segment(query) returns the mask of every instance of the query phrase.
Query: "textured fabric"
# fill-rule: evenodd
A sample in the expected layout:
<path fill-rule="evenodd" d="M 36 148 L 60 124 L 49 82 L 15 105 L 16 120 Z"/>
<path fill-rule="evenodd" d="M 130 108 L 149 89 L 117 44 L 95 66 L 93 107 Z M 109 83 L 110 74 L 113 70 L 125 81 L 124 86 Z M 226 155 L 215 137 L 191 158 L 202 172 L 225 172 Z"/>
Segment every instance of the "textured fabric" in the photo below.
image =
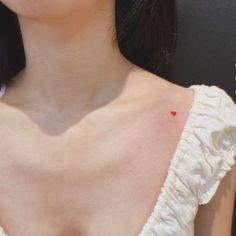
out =
<path fill-rule="evenodd" d="M 227 172 L 230 171 L 235 163 L 236 149 L 236 105 L 228 94 L 222 89 L 216 86 L 209 86 L 203 84 L 199 85 L 192 85 L 187 88 L 195 91 L 195 97 L 175 151 L 170 164 L 166 178 L 162 187 L 161 192 L 151 213 L 138 236 L 194 236 L 194 220 L 198 210 L 198 205 L 207 204 L 212 198 L 216 192 L 220 182 Z M 2 231 L 1 236 L 6 236 Z"/>
<path fill-rule="evenodd" d="M 198 205 L 202 205 L 208 203 L 214 195 L 221 180 L 225 175 L 228 170 L 229 172 L 235 163 L 236 149 L 236 105 L 228 94 L 222 89 L 216 86 L 208 86 L 203 84 L 201 85 L 193 85 L 187 88 L 195 90 L 195 98 L 176 150 L 169 167 L 167 176 L 155 206 L 151 215 L 144 226 L 139 236 L 194 236 L 194 220 L 198 209 Z"/>

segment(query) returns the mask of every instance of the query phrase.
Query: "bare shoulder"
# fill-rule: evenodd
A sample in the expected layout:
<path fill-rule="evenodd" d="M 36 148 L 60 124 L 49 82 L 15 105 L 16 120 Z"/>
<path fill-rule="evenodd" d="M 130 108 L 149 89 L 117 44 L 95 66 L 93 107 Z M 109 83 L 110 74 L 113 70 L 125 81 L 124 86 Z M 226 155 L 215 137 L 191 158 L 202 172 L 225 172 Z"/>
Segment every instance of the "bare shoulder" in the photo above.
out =
<path fill-rule="evenodd" d="M 25 114 L 18 109 L 17 107 L 12 106 L 12 105 L 7 103 L 7 102 L 0 99 L 0 138 L 1 136 L 0 143 L 0 148 L 1 152 L 9 152 L 13 146 L 16 147 L 17 145 L 17 140 L 20 140 L 23 136 L 24 131 L 25 129 L 21 127 L 25 127 Z"/>
<path fill-rule="evenodd" d="M 3 148 L 3 143 L 5 147 L 6 145 L 4 144 L 7 144 L 11 141 L 7 138 L 9 135 L 14 133 L 14 127 L 15 129 L 14 123 L 17 123 L 17 113 L 15 109 L 4 102 L 1 101 L 1 98 L 0 100 L 0 137 L 1 135 L 0 147 Z M 1 150 L 2 152 L 2 149 Z"/>
<path fill-rule="evenodd" d="M 151 73 L 147 72 L 143 72 L 140 76 L 142 77 L 143 81 L 141 87 L 147 91 L 147 95 L 152 101 L 159 102 L 158 105 L 162 106 L 164 112 L 173 110 L 178 112 L 179 116 L 176 116 L 176 121 L 179 121 L 179 125 L 183 127 L 187 119 L 195 98 L 195 91 L 182 86 L 171 82 L 161 77 Z"/>
<path fill-rule="evenodd" d="M 2 101 L 0 98 L 0 123 L 1 129 L 8 126 L 12 121 L 17 121 L 17 118 L 20 117 L 20 113 L 18 108 L 13 106 L 12 105 L 7 103 L 8 102 Z"/>
<path fill-rule="evenodd" d="M 231 236 L 232 225 L 233 217 L 233 213 L 235 201 L 236 185 L 236 163 L 232 168 L 224 177 L 221 181 L 218 189 L 216 193 L 209 203 L 203 205 L 199 205 L 198 211 L 195 219 L 194 230 L 195 231 L 194 235 L 199 236 Z M 171 107 L 174 103 L 178 109 L 182 109 L 183 113 L 187 114 L 192 103 L 195 95 L 194 91 L 184 87 L 174 84 L 159 77 L 157 77 L 157 81 L 152 84 L 153 91 L 157 90 L 158 91 L 163 90 L 163 97 L 166 97 L 167 104 L 171 104 Z M 184 125 L 184 120 L 183 116 L 181 119 L 182 125 Z M 180 107 L 182 103 L 182 108 Z"/>
<path fill-rule="evenodd" d="M 138 94 L 143 94 L 148 97 L 150 101 L 162 101 L 165 105 L 173 107 L 175 106 L 184 111 L 188 112 L 191 106 L 195 96 L 195 92 L 193 90 L 174 83 L 168 80 L 150 72 L 144 69 L 136 69 L 132 75 L 133 79 L 131 81 L 131 90 L 135 91 L 137 95 Z"/>
<path fill-rule="evenodd" d="M 146 91 L 146 93 L 152 100 L 152 98 L 156 99 L 165 100 L 168 104 L 168 102 L 173 103 L 173 102 L 180 103 L 184 105 L 192 104 L 195 94 L 193 90 L 171 82 L 166 79 L 159 76 L 143 69 L 139 69 L 137 72 L 133 73 L 134 80 L 135 82 L 133 83 L 136 83 L 140 85 L 141 91 Z M 140 93 L 140 91 L 136 89 L 137 93 Z M 186 106 L 187 111 L 188 107 Z M 136 82 L 138 81 L 139 83 Z"/>

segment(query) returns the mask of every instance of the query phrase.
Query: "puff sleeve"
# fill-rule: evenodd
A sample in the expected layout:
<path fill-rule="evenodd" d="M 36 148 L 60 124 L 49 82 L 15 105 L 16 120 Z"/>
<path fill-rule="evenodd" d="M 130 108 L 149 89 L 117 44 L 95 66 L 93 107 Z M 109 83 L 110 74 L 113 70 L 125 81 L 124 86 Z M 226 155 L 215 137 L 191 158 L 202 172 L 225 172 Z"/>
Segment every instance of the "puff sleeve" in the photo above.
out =
<path fill-rule="evenodd" d="M 202 148 L 202 154 L 200 160 L 201 171 L 198 192 L 198 204 L 201 205 L 208 203 L 212 198 L 216 192 L 219 185 L 221 181 L 228 171 L 230 171 L 235 163 L 236 151 L 236 105 L 231 97 L 222 89 L 216 86 L 212 86 L 206 95 L 209 97 L 208 102 L 209 102 L 205 108 L 208 108 L 207 114 L 209 119 L 206 120 L 204 125 L 205 129 L 205 135 L 197 135 L 204 140 L 205 144 Z"/>

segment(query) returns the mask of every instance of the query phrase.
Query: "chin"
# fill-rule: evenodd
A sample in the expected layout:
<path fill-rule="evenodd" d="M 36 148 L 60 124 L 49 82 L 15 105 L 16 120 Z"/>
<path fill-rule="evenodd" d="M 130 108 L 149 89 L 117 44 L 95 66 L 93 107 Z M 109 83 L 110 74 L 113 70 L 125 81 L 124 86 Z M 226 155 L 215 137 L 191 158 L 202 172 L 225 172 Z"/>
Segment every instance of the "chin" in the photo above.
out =
<path fill-rule="evenodd" d="M 62 17 L 67 14 L 78 9 L 87 2 L 92 2 L 88 0 L 78 1 L 80 0 L 2 0 L 1 2 L 8 8 L 14 12 L 19 16 L 34 18 L 39 19 L 47 18 Z"/>

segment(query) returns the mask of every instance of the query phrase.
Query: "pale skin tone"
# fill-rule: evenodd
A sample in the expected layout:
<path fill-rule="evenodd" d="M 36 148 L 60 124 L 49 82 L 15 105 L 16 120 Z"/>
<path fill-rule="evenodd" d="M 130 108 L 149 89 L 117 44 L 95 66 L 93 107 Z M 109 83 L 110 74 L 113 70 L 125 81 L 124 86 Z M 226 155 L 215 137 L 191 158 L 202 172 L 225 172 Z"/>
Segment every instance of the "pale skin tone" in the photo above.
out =
<path fill-rule="evenodd" d="M 0 140 L 1 153 L 0 164 L 1 173 L 0 204 L 0 224 L 9 236 L 39 236 L 43 235 L 56 236 L 95 236 L 99 235 L 128 236 L 137 236 L 151 212 L 166 175 L 168 167 L 193 100 L 193 92 L 169 82 L 133 64 L 124 58 L 117 48 L 112 47 L 114 16 L 114 0 L 53 0 L 47 1 L 5 0 L 1 1 L 18 14 L 23 38 L 27 62 L 26 69 L 16 76 L 14 85 L 8 88 L 0 103 L 1 135 L 6 141 Z M 205 225 L 205 218 L 211 214 L 214 202 L 200 208 L 196 219 L 197 227 L 195 236 L 229 236 L 230 228 L 229 222 L 232 212 L 236 186 L 235 180 L 236 172 L 235 167 L 231 175 L 222 182 L 221 191 L 227 188 L 228 194 L 223 197 L 219 191 L 214 199 L 222 199 L 220 205 L 215 201 L 220 210 L 212 218 L 212 225 Z M 169 114 L 171 110 L 177 111 L 175 118 Z M 224 223 L 222 219 L 226 213 L 229 220 Z"/>

